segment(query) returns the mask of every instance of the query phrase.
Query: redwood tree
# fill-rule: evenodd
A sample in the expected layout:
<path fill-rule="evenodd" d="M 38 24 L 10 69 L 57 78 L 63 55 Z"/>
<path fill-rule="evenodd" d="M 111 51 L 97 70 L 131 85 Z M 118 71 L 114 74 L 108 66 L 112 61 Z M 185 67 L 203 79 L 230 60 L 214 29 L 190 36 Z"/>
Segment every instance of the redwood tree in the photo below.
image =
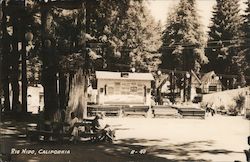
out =
<path fill-rule="evenodd" d="M 244 55 L 241 47 L 243 34 L 241 28 L 242 30 L 242 24 L 243 20 L 240 14 L 239 0 L 218 0 L 213 10 L 212 25 L 208 28 L 210 28 L 208 42 L 208 48 L 206 52 L 209 59 L 208 70 L 213 70 L 217 73 L 227 74 L 229 75 L 233 74 L 237 75 L 242 73 L 245 67 L 244 62 Z M 234 84 L 233 82 L 233 78 L 227 78 L 223 78 L 222 81 L 225 86 L 228 79 L 230 79 L 230 85 Z"/>

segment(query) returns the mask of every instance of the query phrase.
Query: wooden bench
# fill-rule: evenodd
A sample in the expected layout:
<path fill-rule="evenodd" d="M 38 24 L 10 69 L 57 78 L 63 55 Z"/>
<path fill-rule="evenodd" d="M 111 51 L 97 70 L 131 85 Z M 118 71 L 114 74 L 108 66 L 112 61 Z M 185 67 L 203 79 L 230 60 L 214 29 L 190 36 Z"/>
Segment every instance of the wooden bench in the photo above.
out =
<path fill-rule="evenodd" d="M 133 115 L 142 115 L 146 117 L 147 117 L 148 109 L 149 111 L 149 106 L 144 106 L 144 105 L 142 106 L 127 106 L 123 107 L 123 114 L 124 116 Z"/>
<path fill-rule="evenodd" d="M 51 130 L 37 130 L 37 128 L 34 129 L 33 126 L 31 130 L 27 130 L 27 134 L 26 132 L 28 138 L 33 141 L 64 141 L 65 138 L 70 139 L 70 137 L 72 137 L 71 133 L 66 132 L 65 133 L 64 128 L 60 129 L 53 129 L 53 124 L 51 124 Z M 102 132 L 95 132 L 94 129 L 95 126 L 93 122 L 93 119 L 85 119 L 80 122 L 75 123 L 75 125 L 74 126 L 78 128 L 78 136 L 82 138 L 88 138 L 86 139 L 93 141 L 91 142 L 99 141 L 102 134 Z M 64 125 L 64 123 L 56 123 L 59 124 Z M 69 126 L 68 124 L 64 126 Z M 80 128 L 82 127 L 83 129 Z"/>
<path fill-rule="evenodd" d="M 96 132 L 81 132 L 80 131 L 79 136 L 83 138 L 88 138 L 95 137 L 99 134 Z"/>
<path fill-rule="evenodd" d="M 87 109 L 88 115 L 89 116 L 95 116 L 99 113 L 101 113 L 105 115 L 106 116 L 119 116 L 121 111 L 121 106 L 114 106 L 106 105 L 100 106 L 96 106 L 90 105 L 92 106 L 88 106 L 88 111 Z"/>
<path fill-rule="evenodd" d="M 196 108 L 178 108 L 178 113 L 183 117 L 199 117 L 203 119 L 205 119 L 205 110 L 200 109 Z"/>
<path fill-rule="evenodd" d="M 154 117 L 159 116 L 174 116 L 174 117 L 178 116 L 178 111 L 176 109 L 169 105 L 155 105 L 157 106 L 153 106 L 152 109 L 153 115 Z"/>
<path fill-rule="evenodd" d="M 52 127 L 54 126 L 52 125 L 56 123 L 52 123 L 50 128 L 45 128 L 48 130 L 42 129 L 38 129 L 32 125 L 32 128 L 29 124 L 28 127 L 26 130 L 27 138 L 28 138 L 33 141 L 62 141 L 66 138 L 68 138 L 68 140 L 71 136 L 71 134 L 67 132 L 64 131 L 63 126 L 65 129 L 65 127 L 70 125 L 66 123 L 57 123 L 56 122 L 57 126 L 60 124 L 61 127 L 59 129 L 59 127 L 55 129 L 55 128 Z M 76 123 L 75 125 L 76 127 L 83 126 L 87 126 L 91 125 L 92 127 L 92 121 L 94 120 L 85 119 L 80 123 Z"/>
<path fill-rule="evenodd" d="M 78 130 L 78 136 L 82 138 L 88 139 L 92 142 L 97 142 L 102 141 L 103 133 L 104 132 L 99 131 L 101 132 L 97 131 L 99 132 L 94 131 L 94 126 L 95 126 L 93 122 L 93 120 L 85 120 L 85 121 L 78 123 L 75 124 L 78 126 L 83 126 L 85 127 L 84 131 Z M 108 141 L 111 142 L 113 141 Z"/>
<path fill-rule="evenodd" d="M 93 132 L 93 126 L 94 128 L 93 122 L 94 121 L 90 119 L 86 119 L 81 122 L 74 124 L 78 127 L 84 127 L 84 131 L 83 132 L 80 128 L 78 131 L 78 136 L 82 138 L 87 138 L 91 140 L 93 140 L 99 135 L 95 132 Z"/>

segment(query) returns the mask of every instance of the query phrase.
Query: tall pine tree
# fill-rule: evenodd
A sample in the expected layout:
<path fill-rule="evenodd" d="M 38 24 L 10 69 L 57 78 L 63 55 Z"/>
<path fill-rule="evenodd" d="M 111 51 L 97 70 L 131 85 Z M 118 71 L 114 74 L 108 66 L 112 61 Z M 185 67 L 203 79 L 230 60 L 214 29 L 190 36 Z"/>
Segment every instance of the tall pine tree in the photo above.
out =
<path fill-rule="evenodd" d="M 160 25 L 156 23 L 150 15 L 145 2 L 141 1 L 128 0 L 118 1 L 107 0 L 103 1 L 92 1 L 93 12 L 89 13 L 92 21 L 90 23 L 90 33 L 94 38 L 96 42 L 100 42 L 103 44 L 102 55 L 106 65 L 106 70 L 129 70 L 129 67 L 135 67 L 139 71 L 151 71 L 157 69 L 159 62 L 160 64 L 159 58 L 160 54 L 159 54 L 158 50 L 161 44 L 160 35 L 161 30 Z"/>
<path fill-rule="evenodd" d="M 246 75 L 250 76 L 250 0 L 248 0 L 247 2 L 246 0 L 247 9 L 244 11 L 246 12 L 245 19 L 243 27 L 244 35 L 244 46 L 243 46 L 245 50 L 244 53 L 245 51 L 245 57 L 247 58 L 245 58 L 247 65 L 247 67 L 245 73 Z M 248 84 L 250 84 L 249 82 L 250 82 L 248 79 Z"/>
<path fill-rule="evenodd" d="M 217 73 L 228 74 L 238 74 L 242 73 L 244 66 L 244 57 L 242 53 L 240 44 L 243 43 L 241 39 L 242 35 L 241 29 L 243 20 L 241 14 L 240 16 L 239 0 L 216 0 L 217 4 L 214 8 L 212 20 L 212 24 L 210 27 L 208 43 L 208 47 L 206 52 L 209 59 L 209 62 L 207 70 L 213 70 Z M 223 78 L 223 85 L 229 84 L 227 80 L 229 80 L 231 85 L 235 84 L 233 78 Z"/>
<path fill-rule="evenodd" d="M 149 11 L 145 4 L 137 1 L 131 1 L 131 4 L 126 14 L 126 18 L 123 19 L 118 32 L 117 31 L 118 36 L 121 40 L 124 47 L 130 50 L 128 57 L 129 57 L 129 65 L 135 67 L 139 71 L 155 71 L 160 63 L 160 55 L 158 50 L 161 45 L 161 27 L 159 23 L 157 24 L 153 18 L 149 13 Z"/>
<path fill-rule="evenodd" d="M 161 67 L 166 68 L 184 70 L 193 70 L 197 73 L 199 73 L 202 65 L 208 62 L 204 52 L 205 42 L 205 36 L 204 32 L 200 23 L 200 19 L 195 5 L 195 0 L 189 1 L 191 0 L 181 0 L 178 5 L 172 11 L 169 15 L 167 19 L 167 23 L 164 30 L 162 39 L 163 43 L 161 48 L 162 54 L 162 62 Z"/>

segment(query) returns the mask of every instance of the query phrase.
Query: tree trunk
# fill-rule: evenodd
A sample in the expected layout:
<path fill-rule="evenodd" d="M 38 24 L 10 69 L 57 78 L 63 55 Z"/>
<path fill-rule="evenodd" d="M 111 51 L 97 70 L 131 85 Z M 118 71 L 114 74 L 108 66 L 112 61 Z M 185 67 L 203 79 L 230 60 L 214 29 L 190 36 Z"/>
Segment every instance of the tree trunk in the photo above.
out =
<path fill-rule="evenodd" d="M 2 40 L 3 44 L 2 51 L 2 72 L 1 70 L 2 76 L 1 74 L 2 78 L 0 79 L 2 79 L 4 100 L 4 107 L 5 111 L 10 111 L 10 107 L 9 92 L 9 57 L 10 47 L 10 43 L 7 31 L 6 22 L 7 24 L 7 19 L 5 13 L 5 1 L 3 1 L 2 4 L 3 15 L 2 16 L 2 29 L 3 35 Z"/>
<path fill-rule="evenodd" d="M 49 37 L 49 33 L 51 25 L 51 21 L 48 19 L 49 15 L 49 11 L 47 9 L 43 9 L 41 13 L 42 29 L 42 35 L 41 33 L 42 39 L 42 59 L 43 65 L 42 74 L 42 78 L 44 90 L 44 114 L 45 120 L 53 121 L 58 119 L 55 119 L 55 115 L 58 110 L 58 103 L 57 84 L 57 76 L 56 78 L 57 68 L 56 55 L 54 47 L 54 43 L 52 39 L 50 38 Z"/>
<path fill-rule="evenodd" d="M 66 93 L 67 79 L 65 75 L 64 73 L 63 75 L 62 71 L 60 74 L 59 72 L 59 107 L 61 110 L 65 110 L 66 108 L 67 95 Z"/>
<path fill-rule="evenodd" d="M 66 108 L 67 108 L 69 100 L 70 94 L 70 90 L 72 82 L 74 75 L 73 73 L 68 73 L 66 76 L 66 85 L 65 89 L 66 87 L 65 92 L 66 97 L 65 102 Z"/>
<path fill-rule="evenodd" d="M 87 76 L 85 72 L 84 73 L 82 69 L 80 69 L 74 76 L 71 83 L 71 87 L 70 89 L 68 106 L 67 113 L 67 117 L 69 118 L 71 112 L 74 112 L 78 118 L 86 118 L 87 116 L 87 87 Z"/>
<path fill-rule="evenodd" d="M 17 111 L 18 106 L 20 105 L 19 96 L 20 91 L 19 88 L 19 82 L 18 84 L 19 78 L 19 57 L 20 57 L 18 49 L 18 25 L 19 25 L 17 17 L 13 15 L 12 18 L 13 28 L 12 45 L 13 48 L 11 60 L 12 61 L 11 76 L 11 85 L 13 94 L 12 95 L 12 111 Z"/>
<path fill-rule="evenodd" d="M 27 88 L 28 84 L 27 77 L 27 64 L 26 59 L 27 61 L 26 52 L 27 54 L 26 50 L 27 42 L 25 38 L 25 24 L 23 24 L 22 35 L 22 54 L 21 52 L 22 58 L 22 111 L 24 114 L 27 113 Z"/>
<path fill-rule="evenodd" d="M 53 70 L 50 68 L 43 70 L 43 78 L 44 96 L 44 111 L 45 119 L 50 121 L 54 121 L 54 116 L 58 109 L 58 105 L 57 88 L 57 83 L 55 70 Z"/>

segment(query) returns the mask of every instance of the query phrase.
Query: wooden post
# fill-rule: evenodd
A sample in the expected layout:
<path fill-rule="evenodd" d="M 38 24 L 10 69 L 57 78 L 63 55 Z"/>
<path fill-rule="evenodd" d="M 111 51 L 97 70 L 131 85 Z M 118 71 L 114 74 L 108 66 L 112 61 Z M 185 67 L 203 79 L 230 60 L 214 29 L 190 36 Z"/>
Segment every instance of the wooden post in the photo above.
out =
<path fill-rule="evenodd" d="M 188 92 L 187 96 L 188 94 L 187 101 L 189 101 L 191 100 L 191 96 L 192 82 L 192 75 L 191 71 L 189 72 L 190 76 L 188 79 Z"/>

